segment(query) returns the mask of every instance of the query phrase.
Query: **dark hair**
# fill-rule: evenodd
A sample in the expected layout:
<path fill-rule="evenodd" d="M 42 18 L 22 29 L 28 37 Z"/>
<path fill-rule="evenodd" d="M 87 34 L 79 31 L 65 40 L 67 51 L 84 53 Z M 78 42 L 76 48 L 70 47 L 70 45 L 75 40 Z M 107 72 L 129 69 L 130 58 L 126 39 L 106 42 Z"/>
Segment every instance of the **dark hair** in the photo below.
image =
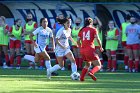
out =
<path fill-rule="evenodd" d="M 40 21 L 40 26 L 43 26 L 41 25 L 43 20 L 48 19 L 44 17 L 45 18 L 41 18 Z"/>
<path fill-rule="evenodd" d="M 128 13 L 125 18 L 126 20 L 130 20 L 130 16 L 131 17 Z"/>
<path fill-rule="evenodd" d="M 71 19 L 69 18 L 65 18 L 61 20 L 60 24 L 64 24 L 63 25 Z"/>
<path fill-rule="evenodd" d="M 22 19 L 19 18 L 15 20 L 14 21 L 14 25 L 16 25 L 16 23 L 20 20 Z"/>
<path fill-rule="evenodd" d="M 31 12 L 28 12 L 27 15 L 31 14 L 32 15 L 32 19 L 33 21 L 33 16 Z M 26 22 L 30 21 L 28 20 L 26 16 Z"/>
<path fill-rule="evenodd" d="M 87 18 L 85 18 L 84 25 L 82 29 L 79 31 L 82 31 L 86 26 L 90 25 L 93 21 L 93 19 L 89 17 Z"/>

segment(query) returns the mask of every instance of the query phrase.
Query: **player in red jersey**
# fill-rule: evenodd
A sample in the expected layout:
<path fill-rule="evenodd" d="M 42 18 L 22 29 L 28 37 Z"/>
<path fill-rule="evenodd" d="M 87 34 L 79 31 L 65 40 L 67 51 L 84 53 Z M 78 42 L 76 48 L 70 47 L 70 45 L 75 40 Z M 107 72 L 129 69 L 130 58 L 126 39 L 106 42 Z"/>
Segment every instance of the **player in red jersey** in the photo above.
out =
<path fill-rule="evenodd" d="M 90 72 L 89 70 L 88 74 L 94 81 L 96 81 L 96 76 L 95 78 L 94 74 L 101 69 L 101 64 L 100 60 L 98 56 L 95 52 L 94 40 L 96 37 L 97 42 L 99 43 L 100 49 L 102 52 L 103 50 L 101 43 L 101 42 L 97 33 L 96 27 L 95 29 L 93 26 L 93 22 L 92 18 L 87 18 L 85 21 L 85 25 L 80 31 L 78 35 L 78 40 L 77 42 L 80 48 L 80 52 L 82 57 L 85 61 L 87 61 L 84 68 L 83 67 L 80 79 L 82 81 L 84 81 L 84 78 L 92 62 L 93 65 L 94 63 L 94 67 Z"/>

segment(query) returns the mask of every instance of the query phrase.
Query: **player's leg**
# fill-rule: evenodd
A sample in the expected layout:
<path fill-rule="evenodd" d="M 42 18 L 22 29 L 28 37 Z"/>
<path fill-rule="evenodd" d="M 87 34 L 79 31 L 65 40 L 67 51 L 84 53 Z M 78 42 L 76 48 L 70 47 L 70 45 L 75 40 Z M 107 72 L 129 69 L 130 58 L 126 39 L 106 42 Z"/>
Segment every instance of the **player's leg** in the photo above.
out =
<path fill-rule="evenodd" d="M 79 68 L 79 63 L 78 52 L 77 47 L 73 46 L 72 49 L 73 47 L 73 52 L 76 62 L 77 68 Z"/>
<path fill-rule="evenodd" d="M 132 46 L 131 45 L 127 45 L 127 53 L 129 57 L 129 72 L 132 72 L 133 66 L 133 55 Z"/>
<path fill-rule="evenodd" d="M 100 50 L 100 47 L 97 46 L 95 49 L 96 49 L 96 53 L 97 53 L 100 59 L 101 65 L 102 65 L 100 71 L 103 71 L 103 61 L 104 63 L 103 59 L 102 54 Z"/>
<path fill-rule="evenodd" d="M 2 46 L 2 48 L 4 52 L 6 64 L 5 67 L 9 64 L 9 60 L 8 49 L 8 45 L 4 45 L 6 46 Z"/>
<path fill-rule="evenodd" d="M 94 74 L 100 70 L 101 68 L 101 63 L 99 59 L 97 58 L 99 57 L 94 58 L 97 60 L 93 61 L 92 62 L 92 63 L 94 66 L 92 70 L 87 74 L 95 81 L 97 80 Z"/>
<path fill-rule="evenodd" d="M 15 44 L 16 50 L 16 55 L 18 55 L 17 58 L 17 68 L 15 69 L 20 69 L 21 59 L 20 53 L 21 45 L 21 41 L 17 40 L 16 40 Z"/>
<path fill-rule="evenodd" d="M 112 64 L 112 70 L 110 71 L 115 72 L 116 70 L 117 64 L 116 55 L 116 51 L 114 50 L 112 51 L 111 52 Z"/>
<path fill-rule="evenodd" d="M 135 72 L 138 72 L 139 66 L 139 46 L 140 45 L 136 44 L 134 45 L 133 46 L 133 53 L 135 61 Z"/>
<path fill-rule="evenodd" d="M 108 67 L 107 71 L 111 71 L 112 67 L 112 61 L 111 56 L 111 52 L 108 48 L 106 51 L 106 53 L 108 60 L 107 69 Z"/>
<path fill-rule="evenodd" d="M 125 70 L 128 71 L 128 62 L 129 58 L 127 52 L 127 47 L 126 49 L 127 44 L 126 46 L 126 41 L 122 42 L 122 43 L 124 54 L 124 60 Z"/>
<path fill-rule="evenodd" d="M 79 70 L 82 70 L 83 66 L 82 67 L 83 61 L 83 59 L 80 53 L 80 49 L 78 47 L 77 49 L 78 56 L 79 62 Z"/>
<path fill-rule="evenodd" d="M 66 49 L 65 56 L 71 61 L 71 65 L 72 73 L 75 72 L 77 72 L 77 67 L 75 59 L 70 49 L 68 49 L 67 51 Z"/>
<path fill-rule="evenodd" d="M 88 71 L 89 68 L 91 64 L 91 62 L 86 62 L 84 68 L 82 70 L 80 77 L 80 81 L 84 81 L 85 76 Z"/>

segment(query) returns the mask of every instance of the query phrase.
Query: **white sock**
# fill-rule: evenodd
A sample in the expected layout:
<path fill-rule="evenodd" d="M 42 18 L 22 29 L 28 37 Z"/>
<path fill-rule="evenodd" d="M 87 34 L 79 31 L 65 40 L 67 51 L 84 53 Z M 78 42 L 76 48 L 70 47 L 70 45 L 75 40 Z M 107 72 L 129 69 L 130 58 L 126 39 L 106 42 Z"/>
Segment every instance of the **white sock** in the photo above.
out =
<path fill-rule="evenodd" d="M 62 68 L 57 64 L 55 65 L 54 66 L 50 68 L 50 72 L 53 72 L 58 70 Z"/>
<path fill-rule="evenodd" d="M 76 63 L 71 62 L 71 65 L 72 73 L 75 72 L 77 72 L 77 67 Z"/>
<path fill-rule="evenodd" d="M 45 63 L 46 68 L 48 69 L 52 67 L 50 61 L 51 60 L 46 60 Z"/>
<path fill-rule="evenodd" d="M 35 63 L 35 57 L 31 55 L 26 55 L 25 54 L 24 59 L 31 61 Z"/>

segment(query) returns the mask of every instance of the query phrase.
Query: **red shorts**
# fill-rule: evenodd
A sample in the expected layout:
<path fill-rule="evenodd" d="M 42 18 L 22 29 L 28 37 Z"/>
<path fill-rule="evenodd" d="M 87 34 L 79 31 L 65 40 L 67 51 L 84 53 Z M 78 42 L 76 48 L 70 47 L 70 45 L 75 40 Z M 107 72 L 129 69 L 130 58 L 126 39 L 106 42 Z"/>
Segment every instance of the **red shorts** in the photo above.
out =
<path fill-rule="evenodd" d="M 88 62 L 92 61 L 99 60 L 99 58 L 97 54 L 95 53 L 95 49 L 93 48 L 81 48 L 80 51 L 80 53 L 83 59 L 84 60 Z"/>
<path fill-rule="evenodd" d="M 125 47 L 127 46 L 126 41 L 122 41 L 122 46 Z"/>
<path fill-rule="evenodd" d="M 98 49 L 100 49 L 100 46 L 95 46 L 95 50 Z"/>
<path fill-rule="evenodd" d="M 128 44 L 126 48 L 128 49 L 135 50 L 139 50 L 139 44 L 130 44 L 129 46 Z"/>
<path fill-rule="evenodd" d="M 32 41 L 30 40 L 25 40 L 25 43 L 32 44 Z"/>
<path fill-rule="evenodd" d="M 111 51 L 111 56 L 116 56 L 116 51 Z"/>
<path fill-rule="evenodd" d="M 78 47 L 73 45 L 72 48 L 73 49 L 74 48 L 78 48 Z"/>
<path fill-rule="evenodd" d="M 21 41 L 19 40 L 10 40 L 10 48 L 21 48 Z"/>

